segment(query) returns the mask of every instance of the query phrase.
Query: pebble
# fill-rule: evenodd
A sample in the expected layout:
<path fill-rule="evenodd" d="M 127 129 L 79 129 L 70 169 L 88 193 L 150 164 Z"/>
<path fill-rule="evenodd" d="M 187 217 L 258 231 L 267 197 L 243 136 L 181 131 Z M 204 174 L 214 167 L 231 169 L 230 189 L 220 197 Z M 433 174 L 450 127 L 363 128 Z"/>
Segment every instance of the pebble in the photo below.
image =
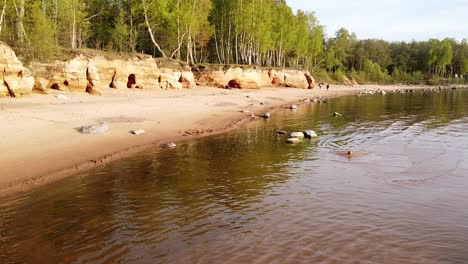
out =
<path fill-rule="evenodd" d="M 59 94 L 60 95 L 56 95 L 56 98 L 60 100 L 68 100 L 68 99 L 65 95 Z"/>
<path fill-rule="evenodd" d="M 137 129 L 130 132 L 135 135 L 140 135 L 145 133 L 146 132 L 142 129 Z"/>
<path fill-rule="evenodd" d="M 171 149 L 176 147 L 176 144 L 174 143 L 168 143 L 166 144 L 161 144 L 160 147 L 163 148 L 167 149 Z"/>

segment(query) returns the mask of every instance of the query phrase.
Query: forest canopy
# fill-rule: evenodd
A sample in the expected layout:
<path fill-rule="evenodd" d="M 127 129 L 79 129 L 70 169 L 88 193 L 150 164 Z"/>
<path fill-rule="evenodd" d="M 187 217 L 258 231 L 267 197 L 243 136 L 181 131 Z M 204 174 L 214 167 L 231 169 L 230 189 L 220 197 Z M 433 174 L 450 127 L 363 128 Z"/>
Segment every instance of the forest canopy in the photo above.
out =
<path fill-rule="evenodd" d="M 454 81 L 466 80 L 468 73 L 468 44 L 466 39 L 459 41 L 452 39 L 404 42 L 391 42 L 374 39 L 358 39 L 356 35 L 343 27 L 332 36 L 326 36 L 324 29 L 313 12 L 299 11 L 295 12 L 282 0 L 0 0 L 0 39 L 10 45 L 25 59 L 41 61 L 60 57 L 61 51 L 68 50 L 93 49 L 121 53 L 145 53 L 153 56 L 184 61 L 192 65 L 204 63 L 223 64 L 241 64 L 271 67 L 290 67 L 310 70 L 322 82 L 343 82 L 347 79 L 353 79 L 360 83 L 417 82 L 444 78 Z"/>

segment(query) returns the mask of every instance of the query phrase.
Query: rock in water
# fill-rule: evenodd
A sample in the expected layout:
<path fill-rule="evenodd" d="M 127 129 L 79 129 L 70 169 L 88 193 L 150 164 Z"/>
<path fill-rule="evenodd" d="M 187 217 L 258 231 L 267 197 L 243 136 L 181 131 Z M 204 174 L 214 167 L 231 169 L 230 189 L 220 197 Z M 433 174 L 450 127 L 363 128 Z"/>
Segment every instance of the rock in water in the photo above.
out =
<path fill-rule="evenodd" d="M 285 141 L 290 144 L 295 144 L 301 142 L 301 139 L 299 138 L 289 138 Z"/>
<path fill-rule="evenodd" d="M 146 132 L 142 129 L 139 129 L 131 131 L 132 134 L 136 135 L 140 135 L 145 133 Z"/>
<path fill-rule="evenodd" d="M 297 109 L 297 105 L 292 105 L 289 107 L 292 111 L 293 110 Z"/>
<path fill-rule="evenodd" d="M 85 126 L 81 127 L 80 131 L 84 134 L 102 134 L 108 131 L 109 129 L 108 125 L 104 123 L 94 124 L 96 125 Z"/>
<path fill-rule="evenodd" d="M 270 113 L 265 113 L 262 117 L 266 119 L 270 118 L 271 117 Z"/>
<path fill-rule="evenodd" d="M 160 147 L 163 148 L 168 149 L 172 149 L 176 147 L 176 144 L 174 143 L 168 143 L 166 144 L 161 144 Z"/>
<path fill-rule="evenodd" d="M 334 117 L 338 117 L 342 116 L 340 113 L 336 112 L 334 112 L 333 115 Z"/>
<path fill-rule="evenodd" d="M 304 138 L 305 136 L 303 132 L 293 132 L 290 134 L 290 138 Z"/>
<path fill-rule="evenodd" d="M 287 132 L 285 131 L 279 130 L 278 129 L 277 134 L 282 135 L 287 134 Z"/>
<path fill-rule="evenodd" d="M 310 139 L 313 138 L 318 137 L 318 136 L 316 132 L 312 130 L 306 130 L 302 133 L 304 134 L 306 138 Z"/>

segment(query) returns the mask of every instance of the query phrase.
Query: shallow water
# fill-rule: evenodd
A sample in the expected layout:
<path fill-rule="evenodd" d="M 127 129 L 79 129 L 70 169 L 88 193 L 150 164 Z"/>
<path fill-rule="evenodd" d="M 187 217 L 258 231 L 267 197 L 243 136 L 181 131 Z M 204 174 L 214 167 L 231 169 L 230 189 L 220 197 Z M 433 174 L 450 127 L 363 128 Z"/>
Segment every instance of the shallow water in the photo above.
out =
<path fill-rule="evenodd" d="M 430 94 L 348 97 L 332 100 L 327 104 L 313 104 L 300 106 L 298 111 L 287 110 L 276 112 L 270 121 L 260 120 L 228 133 L 181 143 L 176 149 L 149 151 L 0 202 L 0 263 L 393 263 L 468 263 L 468 91 L 451 91 Z M 304 141 L 297 145 L 286 145 L 284 136 L 275 135 L 277 129 L 288 130 L 313 129 L 322 135 L 317 139 Z M 367 154 L 349 158 L 338 154 L 349 150 Z M 343 117 L 332 118 L 332 112 L 341 112 Z"/>

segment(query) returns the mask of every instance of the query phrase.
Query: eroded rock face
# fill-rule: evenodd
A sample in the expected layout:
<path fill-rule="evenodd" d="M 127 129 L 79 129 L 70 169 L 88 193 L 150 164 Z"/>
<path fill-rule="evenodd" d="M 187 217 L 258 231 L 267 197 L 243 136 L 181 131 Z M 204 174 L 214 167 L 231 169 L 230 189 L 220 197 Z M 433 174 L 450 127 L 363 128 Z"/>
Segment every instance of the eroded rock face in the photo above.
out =
<path fill-rule="evenodd" d="M 184 88 L 194 88 L 196 85 L 196 83 L 194 75 L 192 71 L 182 71 L 181 73 L 181 77 L 179 78 L 179 82 L 181 83 Z"/>
<path fill-rule="evenodd" d="M 154 59 L 150 56 L 140 55 L 131 58 L 130 60 L 110 60 L 103 57 L 96 57 L 92 58 L 97 69 L 101 82 L 99 86 L 100 89 L 109 88 L 123 89 L 132 88 L 145 88 L 143 89 L 159 88 L 159 70 Z"/>
<path fill-rule="evenodd" d="M 313 89 L 315 86 L 315 80 L 311 74 L 308 71 L 304 73 L 304 77 L 305 76 L 308 83 L 308 89 Z"/>
<path fill-rule="evenodd" d="M 47 91 L 47 89 L 54 89 L 58 90 L 87 92 L 96 95 L 101 93 L 97 89 L 101 82 L 98 72 L 93 60 L 84 56 L 80 56 L 68 61 L 57 61 L 53 64 L 47 64 L 37 63 L 33 64 L 36 80 L 34 89 L 38 91 Z"/>
<path fill-rule="evenodd" d="M 192 88 L 196 85 L 194 76 L 190 69 L 186 70 L 168 69 L 159 69 L 154 58 L 147 55 L 139 55 L 127 60 L 114 59 L 110 59 L 100 56 L 90 57 L 80 56 L 68 61 L 57 61 L 53 64 L 34 64 L 35 74 L 37 78 L 41 78 L 41 82 L 36 82 L 37 91 L 44 91 L 48 89 L 69 90 L 86 92 L 96 95 L 100 94 L 102 90 L 110 88 L 121 89 L 171 89 Z M 43 80 L 48 80 L 46 84 Z"/>
<path fill-rule="evenodd" d="M 56 61 L 50 64 L 42 63 L 31 63 L 34 75 L 22 65 L 11 48 L 0 42 L 0 72 L 2 80 L 0 80 L 0 96 L 19 96 L 30 93 L 34 88 L 35 92 L 46 94 L 48 89 L 85 92 L 94 95 L 100 95 L 102 90 L 111 88 L 126 89 L 171 89 L 194 88 L 197 84 L 225 88 L 256 89 L 264 87 L 291 87 L 309 89 L 314 87 L 315 81 L 309 72 L 294 70 L 271 70 L 260 68 L 252 68 L 230 67 L 211 70 L 198 70 L 195 75 L 190 68 L 185 66 L 180 68 L 175 67 L 159 68 L 156 60 L 148 55 L 137 55 L 127 59 L 111 59 L 101 56 L 95 56 L 79 55 L 72 59 L 65 61 Z"/>
<path fill-rule="evenodd" d="M 285 70 L 284 73 L 284 86 L 286 87 L 299 88 L 304 89 L 308 89 L 309 85 L 309 84 L 303 72 L 301 72 L 293 70 Z"/>
<path fill-rule="evenodd" d="M 257 89 L 263 87 L 268 87 L 272 86 L 270 78 L 267 71 L 262 69 L 243 69 L 239 67 L 231 68 L 225 70 L 216 70 L 204 71 L 200 73 L 197 79 L 197 84 L 207 86 L 211 86 L 223 88 L 230 88 L 253 89 Z"/>
<path fill-rule="evenodd" d="M 18 97 L 30 94 L 33 88 L 34 84 L 34 79 L 31 74 L 29 70 L 24 67 L 22 63 L 18 60 L 14 51 L 8 46 L 0 42 L 0 74 L 1 78 L 0 83 L 0 97 L 5 96 Z"/>
<path fill-rule="evenodd" d="M 223 70 L 221 69 L 217 70 L 201 71 L 197 77 L 197 84 L 201 85 L 225 88 L 257 89 L 264 87 L 290 87 L 308 89 L 312 89 L 315 85 L 315 81 L 309 72 L 296 70 L 268 70 L 251 68 L 253 69 L 243 69 L 238 67 Z"/>

